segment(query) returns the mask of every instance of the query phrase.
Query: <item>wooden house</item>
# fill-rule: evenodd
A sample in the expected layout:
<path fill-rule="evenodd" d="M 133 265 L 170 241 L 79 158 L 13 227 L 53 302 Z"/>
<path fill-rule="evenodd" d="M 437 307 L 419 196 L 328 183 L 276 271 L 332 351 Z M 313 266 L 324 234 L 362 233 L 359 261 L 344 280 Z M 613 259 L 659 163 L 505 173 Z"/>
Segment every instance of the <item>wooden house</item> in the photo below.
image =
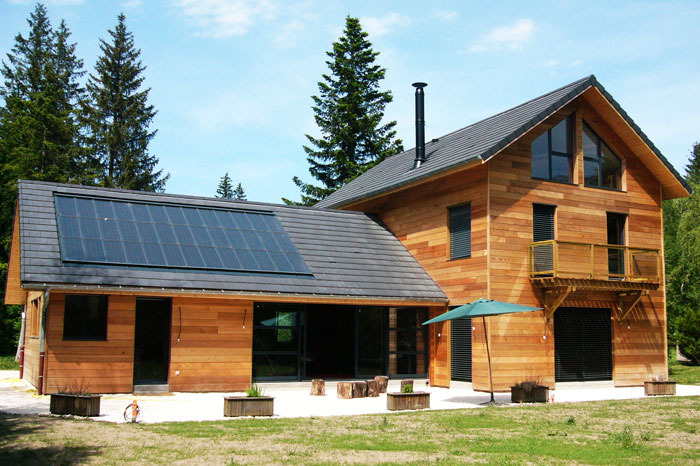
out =
<path fill-rule="evenodd" d="M 424 320 L 481 297 L 543 307 L 545 311 L 486 318 L 495 390 L 504 390 L 520 380 L 537 379 L 553 388 L 556 381 L 609 379 L 619 386 L 640 385 L 655 375 L 667 375 L 666 323 L 661 200 L 687 196 L 691 189 L 593 75 L 492 117 L 426 143 L 419 130 L 417 147 L 382 162 L 311 208 L 115 190 L 26 181 L 20 181 L 5 303 L 25 305 L 22 376 L 45 393 L 87 380 L 93 392 L 130 392 L 134 390 L 229 391 L 245 388 L 254 380 L 297 380 L 311 378 L 358 378 L 377 375 L 428 377 L 434 386 L 449 386 L 451 380 L 472 380 L 475 390 L 489 389 L 483 328 L 462 320 L 422 327 Z"/>
<path fill-rule="evenodd" d="M 487 318 L 495 390 L 507 390 L 513 383 L 535 379 L 553 388 L 558 381 L 613 380 L 616 386 L 639 385 L 655 376 L 667 376 L 666 306 L 664 284 L 662 200 L 688 196 L 691 188 L 594 76 L 589 76 L 511 109 L 421 145 L 426 138 L 417 131 L 417 148 L 387 159 L 320 202 L 318 206 L 375 213 L 386 224 L 449 297 L 449 307 L 484 298 L 542 307 L 545 311 Z M 431 331 L 441 339 L 431 341 L 431 383 L 447 387 L 451 379 L 472 380 L 474 389 L 490 389 L 483 327 L 455 320 Z M 422 84 L 417 82 L 417 111 L 422 108 Z"/>

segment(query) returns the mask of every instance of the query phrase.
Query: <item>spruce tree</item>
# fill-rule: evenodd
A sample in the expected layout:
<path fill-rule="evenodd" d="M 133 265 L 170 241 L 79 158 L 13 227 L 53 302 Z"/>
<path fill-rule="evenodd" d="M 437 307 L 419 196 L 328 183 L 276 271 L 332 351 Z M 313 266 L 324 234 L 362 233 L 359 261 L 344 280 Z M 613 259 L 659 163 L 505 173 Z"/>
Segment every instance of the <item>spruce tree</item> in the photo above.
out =
<path fill-rule="evenodd" d="M 232 197 L 234 200 L 245 201 L 247 200 L 247 197 L 243 188 L 242 187 L 241 183 L 238 183 L 237 187 L 234 189 L 233 193 L 233 197 Z"/>
<path fill-rule="evenodd" d="M 322 75 L 323 80 L 318 82 L 319 96 L 313 96 L 315 119 L 321 133 L 320 139 L 306 134 L 310 145 L 304 147 L 310 167 L 309 171 L 314 178 L 321 182 L 320 186 L 304 183 L 297 176 L 292 179 L 301 190 L 302 196 L 300 204 L 312 205 L 387 157 L 391 156 L 403 150 L 402 142 L 396 138 L 395 121 L 382 124 L 385 106 L 393 100 L 391 92 L 380 90 L 380 81 L 384 79 L 386 70 L 375 63 L 375 59 L 380 53 L 373 50 L 367 33 L 362 30 L 359 20 L 348 16 L 343 34 L 332 46 L 332 50 L 327 53 L 330 73 Z M 287 199 L 282 199 L 289 204 L 298 204 Z"/>
<path fill-rule="evenodd" d="M 234 195 L 234 192 L 231 179 L 227 171 L 224 176 L 220 180 L 216 193 L 217 193 L 216 197 L 224 199 L 232 199 Z"/>
<path fill-rule="evenodd" d="M 691 150 L 689 162 L 686 168 L 686 180 L 691 183 L 695 185 L 700 185 L 700 142 L 696 142 Z"/>
<path fill-rule="evenodd" d="M 139 58 L 141 51 L 135 47 L 133 34 L 127 30 L 124 15 L 120 13 L 115 30 L 109 30 L 111 41 L 100 40 L 101 55 L 97 61 L 94 74 L 90 74 L 87 85 L 88 96 L 83 106 L 84 122 L 87 127 L 87 143 L 90 149 L 92 159 L 99 170 L 98 182 L 101 186 L 150 191 L 163 191 L 169 175 L 163 176 L 162 170 L 154 171 L 159 159 L 148 152 L 148 146 L 157 131 L 150 131 L 149 127 L 156 113 L 153 106 L 148 104 L 149 88 L 143 89 L 144 78 L 142 74 L 145 68 Z"/>
<path fill-rule="evenodd" d="M 63 182 L 80 182 L 83 171 L 76 110 L 81 91 L 78 81 L 82 73 L 82 61 L 75 56 L 75 44 L 69 43 L 70 33 L 64 21 L 55 32 L 49 20 L 46 8 L 38 3 L 28 19 L 29 33 L 26 38 L 20 33 L 15 38 L 15 43 L 2 66 L 3 83 L 0 87 L 2 102 L 0 109 L 0 272 L 0 282 L 5 283 L 16 197 L 17 182 L 18 178 Z M 4 352 L 15 342 L 20 308 L 0 305 L 0 352 Z M 3 300 L 3 287 L 0 293 L 0 304 Z"/>

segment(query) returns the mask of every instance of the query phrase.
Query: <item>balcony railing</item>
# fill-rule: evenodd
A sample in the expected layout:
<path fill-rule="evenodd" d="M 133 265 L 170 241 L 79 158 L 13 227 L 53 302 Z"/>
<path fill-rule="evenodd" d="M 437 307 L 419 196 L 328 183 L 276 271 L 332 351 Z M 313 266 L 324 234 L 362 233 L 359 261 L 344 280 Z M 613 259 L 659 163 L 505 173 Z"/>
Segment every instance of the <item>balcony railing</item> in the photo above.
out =
<path fill-rule="evenodd" d="M 529 270 L 531 279 L 546 278 L 561 278 L 584 279 L 658 283 L 661 275 L 661 257 L 659 249 L 638 248 L 627 246 L 604 244 L 582 243 L 550 240 L 531 243 L 529 249 Z"/>

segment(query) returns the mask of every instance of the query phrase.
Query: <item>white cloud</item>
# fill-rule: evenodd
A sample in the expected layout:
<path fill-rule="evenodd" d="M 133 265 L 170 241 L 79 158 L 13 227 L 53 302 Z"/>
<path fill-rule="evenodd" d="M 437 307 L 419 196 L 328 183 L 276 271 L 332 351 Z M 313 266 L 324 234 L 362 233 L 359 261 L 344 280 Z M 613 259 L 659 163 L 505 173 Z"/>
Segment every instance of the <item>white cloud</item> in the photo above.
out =
<path fill-rule="evenodd" d="M 475 53 L 481 53 L 489 51 L 505 49 L 516 50 L 521 49 L 525 43 L 530 41 L 535 30 L 535 24 L 533 20 L 524 18 L 518 20 L 511 25 L 500 26 L 492 30 L 488 33 L 482 36 L 470 47 L 469 51 Z"/>
<path fill-rule="evenodd" d="M 577 67 L 583 63 L 583 60 L 579 59 L 577 59 L 573 61 L 567 65 L 571 68 Z"/>
<path fill-rule="evenodd" d="M 456 20 L 458 16 L 458 12 L 454 11 L 445 11 L 441 10 L 436 12 L 435 15 L 436 18 L 443 21 L 450 22 Z"/>
<path fill-rule="evenodd" d="M 183 16 L 190 20 L 197 29 L 197 35 L 212 37 L 227 37 L 245 34 L 258 21 L 269 21 L 277 15 L 278 6 L 269 0 L 175 0 L 173 4 Z"/>
<path fill-rule="evenodd" d="M 127 0 L 123 2 L 122 1 L 121 6 L 124 8 L 128 9 L 132 9 L 140 7 L 143 3 L 142 0 Z"/>
<path fill-rule="evenodd" d="M 559 60 L 554 59 L 550 59 L 546 64 L 545 66 L 548 68 L 552 68 L 558 65 L 559 64 Z"/>
<path fill-rule="evenodd" d="M 389 33 L 398 26 L 405 26 L 410 24 L 411 22 L 410 18 L 397 13 L 392 13 L 383 17 L 366 17 L 360 18 L 360 23 L 362 27 L 371 37 L 369 38 L 383 36 Z"/>

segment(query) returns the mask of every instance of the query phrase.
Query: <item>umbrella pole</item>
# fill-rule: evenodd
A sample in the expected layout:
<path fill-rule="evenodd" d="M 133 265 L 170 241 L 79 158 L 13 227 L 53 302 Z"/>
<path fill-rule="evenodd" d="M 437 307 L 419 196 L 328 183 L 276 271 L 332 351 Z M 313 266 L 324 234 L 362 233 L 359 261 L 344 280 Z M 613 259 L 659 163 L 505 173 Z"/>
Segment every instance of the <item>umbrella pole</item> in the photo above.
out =
<path fill-rule="evenodd" d="M 485 321 L 485 317 L 486 316 L 482 315 L 482 320 L 484 331 L 486 345 L 488 362 L 489 375 L 490 387 L 490 393 L 491 397 L 490 402 L 495 403 L 493 388 L 492 377 L 491 363 L 487 332 L 486 327 Z"/>

